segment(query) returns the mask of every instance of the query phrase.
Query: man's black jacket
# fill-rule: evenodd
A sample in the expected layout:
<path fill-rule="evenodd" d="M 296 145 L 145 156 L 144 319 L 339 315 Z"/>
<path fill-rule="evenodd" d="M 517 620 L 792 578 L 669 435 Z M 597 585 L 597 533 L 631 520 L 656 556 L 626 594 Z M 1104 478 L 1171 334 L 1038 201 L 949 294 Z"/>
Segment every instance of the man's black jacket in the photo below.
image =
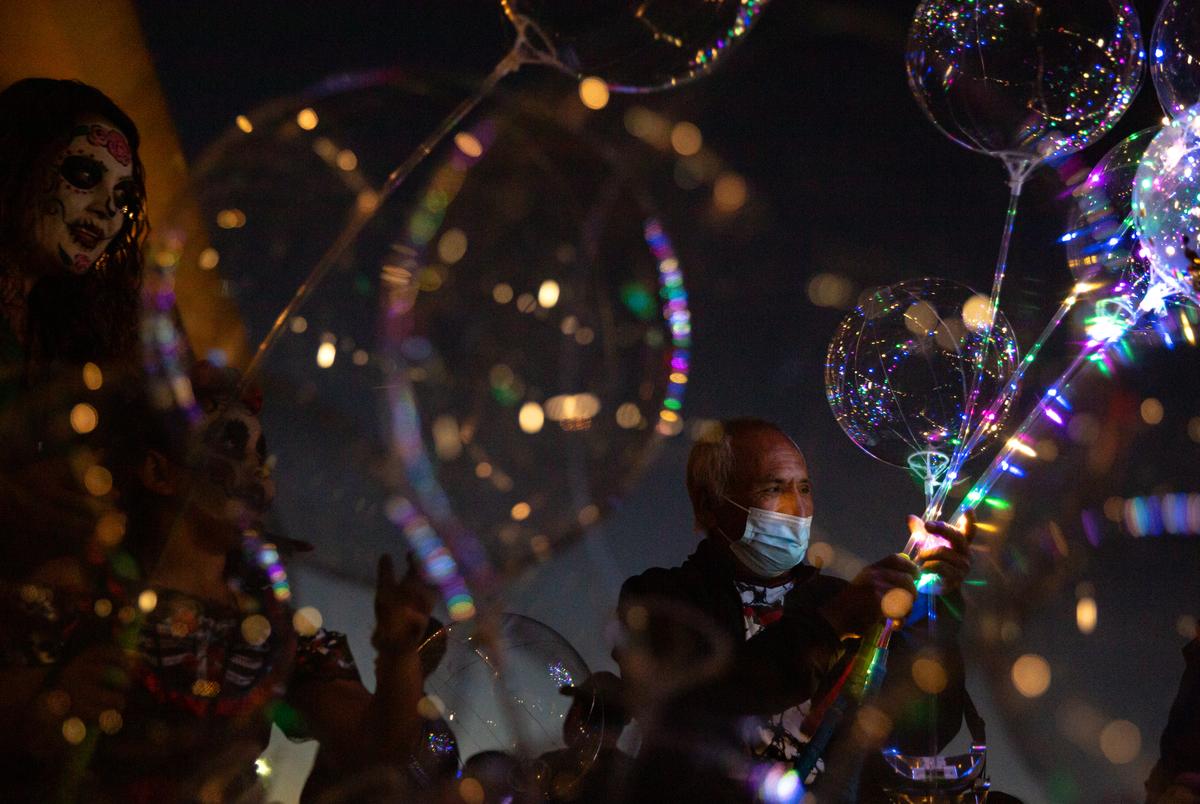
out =
<path fill-rule="evenodd" d="M 709 733 L 746 715 L 774 714 L 820 695 L 857 648 L 858 639 L 841 640 L 818 610 L 847 586 L 846 580 L 821 574 L 818 569 L 803 564 L 793 571 L 794 587 L 785 597 L 782 617 L 749 640 L 745 639 L 742 603 L 736 587 L 732 556 L 707 538 L 679 568 L 653 568 L 627 580 L 621 590 L 617 614 L 626 625 L 631 607 L 641 606 L 653 613 L 656 600 L 685 606 L 708 617 L 714 628 L 728 637 L 733 661 L 719 677 L 681 695 L 664 713 L 667 727 L 676 732 Z M 963 603 L 957 592 L 938 602 L 935 626 L 924 619 L 901 628 L 892 639 L 887 675 L 878 702 L 896 725 L 888 743 L 909 754 L 934 755 L 957 733 L 963 721 L 963 661 L 957 640 Z M 921 656 L 938 660 L 946 674 L 946 688 L 936 697 L 922 692 L 912 680 L 912 662 Z M 619 647 L 613 654 L 619 665 L 627 658 Z"/>

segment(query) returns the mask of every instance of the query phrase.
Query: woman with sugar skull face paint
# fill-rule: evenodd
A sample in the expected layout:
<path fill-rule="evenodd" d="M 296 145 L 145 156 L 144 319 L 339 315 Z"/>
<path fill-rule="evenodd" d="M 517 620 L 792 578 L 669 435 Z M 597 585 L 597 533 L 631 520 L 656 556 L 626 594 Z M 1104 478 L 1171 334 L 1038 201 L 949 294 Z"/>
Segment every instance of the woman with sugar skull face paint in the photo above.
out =
<path fill-rule="evenodd" d="M 82 120 L 71 130 L 69 142 L 49 165 L 38 222 L 38 241 L 45 253 L 57 258 L 62 269 L 77 275 L 89 272 L 104 254 L 108 244 L 122 231 L 135 203 L 135 186 L 132 167 L 132 152 L 126 137 L 118 128 L 101 117 Z"/>
<path fill-rule="evenodd" d="M 146 234 L 144 170 L 136 152 L 141 138 L 133 121 L 99 90 L 76 81 L 30 78 L 16 82 L 0 92 L 0 404 L 37 380 L 38 368 L 52 363 L 110 363 L 134 357 L 138 326 L 138 298 L 142 273 L 141 246 Z"/>
<path fill-rule="evenodd" d="M 73 81 L 29 77 L 0 90 L 0 544 L 5 545 L 0 575 L 12 579 L 52 555 L 78 550 L 94 532 L 99 501 L 82 486 L 69 464 L 96 425 L 69 419 L 72 410 L 98 381 L 109 380 L 137 364 L 143 241 L 146 233 L 144 171 L 138 156 L 139 134 L 132 120 L 98 89 Z"/>

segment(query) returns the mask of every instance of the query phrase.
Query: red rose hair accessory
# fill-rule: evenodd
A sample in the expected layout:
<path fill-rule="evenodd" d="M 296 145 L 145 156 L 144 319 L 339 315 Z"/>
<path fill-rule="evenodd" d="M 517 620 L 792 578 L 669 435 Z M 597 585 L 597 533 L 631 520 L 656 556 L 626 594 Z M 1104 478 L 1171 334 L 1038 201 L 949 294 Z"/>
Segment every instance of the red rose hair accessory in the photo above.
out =
<path fill-rule="evenodd" d="M 105 147 L 114 159 L 123 166 L 128 166 L 132 159 L 132 150 L 125 135 L 116 129 L 108 129 L 98 125 L 91 125 L 87 136 L 89 144 Z"/>

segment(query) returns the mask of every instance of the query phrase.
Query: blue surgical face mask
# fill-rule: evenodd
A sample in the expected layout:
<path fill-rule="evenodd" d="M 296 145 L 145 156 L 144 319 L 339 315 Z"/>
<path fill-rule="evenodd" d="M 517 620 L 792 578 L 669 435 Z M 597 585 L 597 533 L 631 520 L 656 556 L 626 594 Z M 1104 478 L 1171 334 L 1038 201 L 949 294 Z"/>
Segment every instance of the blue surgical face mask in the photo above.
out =
<path fill-rule="evenodd" d="M 792 569 L 803 561 L 808 547 L 812 517 L 802 517 L 756 508 L 747 508 L 725 497 L 728 502 L 747 512 L 745 529 L 741 539 L 730 543 L 730 549 L 738 560 L 749 570 L 757 575 L 767 578 L 776 577 Z"/>

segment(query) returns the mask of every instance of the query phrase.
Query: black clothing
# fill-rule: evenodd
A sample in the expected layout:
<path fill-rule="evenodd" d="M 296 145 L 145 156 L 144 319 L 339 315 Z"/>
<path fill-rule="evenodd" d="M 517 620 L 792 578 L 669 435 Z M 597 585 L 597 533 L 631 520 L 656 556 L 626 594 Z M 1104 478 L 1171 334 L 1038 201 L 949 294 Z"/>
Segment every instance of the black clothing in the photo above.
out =
<path fill-rule="evenodd" d="M 797 585 L 784 601 L 784 617 L 749 641 L 745 637 L 742 607 L 732 568 L 717 546 L 704 539 L 690 557 L 678 568 L 652 568 L 624 582 L 618 602 L 618 618 L 625 624 L 630 606 L 645 603 L 652 609 L 656 599 L 682 603 L 707 616 L 734 647 L 733 666 L 723 679 L 704 693 L 709 706 L 731 714 L 768 714 L 793 706 L 811 697 L 842 653 L 838 636 L 829 624 L 817 613 L 817 609 L 840 591 L 846 581 L 819 574 L 816 569 L 805 566 L 796 568 Z M 614 650 L 614 658 L 621 664 L 622 654 Z"/>
<path fill-rule="evenodd" d="M 1171 708 L 1167 725 L 1160 739 L 1160 758 L 1146 784 L 1149 804 L 1157 801 L 1171 784 L 1176 775 L 1187 772 L 1200 773 L 1200 636 L 1184 647 L 1185 668 L 1176 698 Z"/>
<path fill-rule="evenodd" d="M 581 757 L 578 752 L 568 748 L 543 754 L 539 759 L 542 764 L 544 800 L 556 804 L 602 804 L 620 799 L 620 791 L 624 785 L 633 765 L 633 760 L 617 748 L 601 748 L 594 757 Z"/>
<path fill-rule="evenodd" d="M 711 619 L 713 626 L 730 639 L 733 659 L 723 675 L 670 701 L 660 716 L 671 736 L 660 740 L 648 734 L 649 751 L 663 750 L 666 754 L 650 763 L 676 763 L 691 750 L 682 744 L 695 737 L 711 746 L 715 735 L 721 735 L 725 749 L 738 746 L 737 721 L 747 715 L 773 714 L 819 696 L 857 649 L 858 640 L 842 641 L 818 611 L 847 586 L 846 580 L 820 574 L 820 570 L 803 564 L 793 570 L 794 588 L 784 597 L 782 617 L 751 638 L 746 640 L 741 601 L 736 587 L 732 557 L 706 538 L 680 568 L 654 568 L 627 580 L 620 593 L 618 616 L 627 625 L 631 607 L 640 606 L 653 612 L 655 600 L 683 604 Z M 959 621 L 939 599 L 934 638 L 925 622 L 899 629 L 891 641 L 888 675 L 875 705 L 884 709 L 895 725 L 887 744 L 909 754 L 926 755 L 937 753 L 957 733 L 963 718 L 963 661 L 957 642 Z M 910 668 L 918 652 L 940 662 L 949 681 L 940 696 L 928 696 L 915 686 Z M 676 768 L 669 775 L 664 767 L 662 782 L 670 775 L 675 785 L 689 774 Z M 728 800 L 745 800 L 749 796 L 730 787 Z M 613 655 L 624 670 L 624 654 L 619 648 Z M 641 777 L 656 776 L 654 768 L 642 767 Z M 949 601 L 961 613 L 961 597 Z M 830 754 L 835 755 L 842 740 L 836 739 Z M 711 778 L 702 784 L 721 784 Z"/>

